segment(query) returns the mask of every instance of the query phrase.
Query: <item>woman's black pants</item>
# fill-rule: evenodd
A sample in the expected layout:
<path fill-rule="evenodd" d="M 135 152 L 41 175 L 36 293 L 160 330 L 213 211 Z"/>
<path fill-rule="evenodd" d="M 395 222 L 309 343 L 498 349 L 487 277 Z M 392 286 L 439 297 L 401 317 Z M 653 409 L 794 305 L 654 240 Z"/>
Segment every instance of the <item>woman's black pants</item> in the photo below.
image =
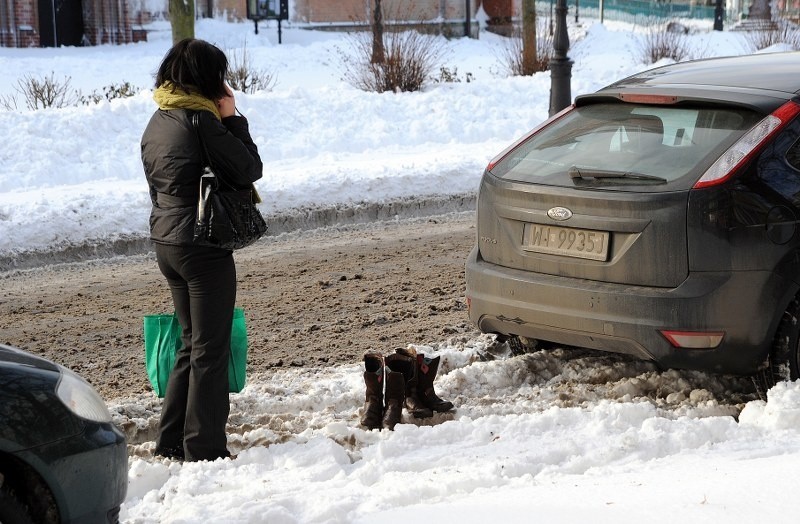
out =
<path fill-rule="evenodd" d="M 195 246 L 180 246 L 156 244 L 155 250 L 159 268 L 169 284 L 177 317 L 182 327 L 182 347 L 177 353 L 174 368 L 170 375 L 162 408 L 156 451 L 165 450 L 178 455 L 182 452 L 186 461 L 209 460 L 229 456 L 225 429 L 230 409 L 228 377 L 232 320 L 236 297 L 236 271 L 232 251 Z"/>

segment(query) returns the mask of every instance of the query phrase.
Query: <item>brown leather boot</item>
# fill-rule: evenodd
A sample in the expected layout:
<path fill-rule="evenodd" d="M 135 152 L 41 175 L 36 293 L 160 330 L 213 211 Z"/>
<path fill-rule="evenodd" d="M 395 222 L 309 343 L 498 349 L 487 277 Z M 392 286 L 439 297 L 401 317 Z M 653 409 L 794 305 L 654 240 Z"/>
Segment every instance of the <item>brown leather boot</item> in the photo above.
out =
<path fill-rule="evenodd" d="M 383 428 L 393 430 L 395 425 L 401 421 L 403 407 L 405 396 L 405 385 L 404 370 L 408 365 L 408 360 L 404 361 L 396 358 L 396 355 L 389 355 L 384 360 L 386 369 L 385 374 L 386 379 L 384 401 L 384 411 L 382 424 Z"/>
<path fill-rule="evenodd" d="M 443 412 L 451 410 L 454 406 L 452 402 L 441 399 L 435 392 L 433 383 L 437 374 L 440 361 L 440 357 L 436 357 L 432 359 L 427 358 L 422 354 L 416 354 L 418 382 L 417 388 L 422 402 L 427 408 L 437 412 Z"/>
<path fill-rule="evenodd" d="M 400 362 L 399 366 L 403 373 L 405 381 L 405 399 L 404 404 L 409 413 L 416 418 L 425 418 L 433 416 L 432 410 L 425 404 L 421 396 L 422 391 L 419 387 L 419 369 L 417 363 L 417 352 L 412 348 L 404 349 L 400 348 L 396 350 L 396 355 L 391 355 L 386 359 L 393 358 Z"/>
<path fill-rule="evenodd" d="M 382 427 L 384 392 L 383 394 L 384 378 L 384 359 L 380 354 L 369 353 L 364 355 L 365 370 L 364 377 L 366 388 L 365 400 L 361 424 L 369 429 L 379 429 Z"/>

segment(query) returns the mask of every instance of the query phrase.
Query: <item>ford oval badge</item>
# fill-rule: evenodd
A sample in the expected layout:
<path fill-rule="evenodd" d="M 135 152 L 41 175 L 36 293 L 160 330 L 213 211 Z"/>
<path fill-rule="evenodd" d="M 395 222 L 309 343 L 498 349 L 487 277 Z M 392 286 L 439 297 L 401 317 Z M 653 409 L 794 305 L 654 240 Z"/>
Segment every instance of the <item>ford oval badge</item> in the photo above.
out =
<path fill-rule="evenodd" d="M 568 219 L 572 217 L 573 215 L 572 211 L 567 208 L 558 206 L 552 208 L 547 211 L 547 215 L 554 220 L 563 221 Z"/>

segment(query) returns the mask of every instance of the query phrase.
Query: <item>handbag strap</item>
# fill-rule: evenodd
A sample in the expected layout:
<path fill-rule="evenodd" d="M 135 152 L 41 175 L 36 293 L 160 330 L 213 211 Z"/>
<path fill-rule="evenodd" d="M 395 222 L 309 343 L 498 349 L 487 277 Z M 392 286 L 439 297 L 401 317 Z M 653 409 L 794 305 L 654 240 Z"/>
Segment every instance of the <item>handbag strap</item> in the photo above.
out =
<path fill-rule="evenodd" d="M 200 120 L 199 111 L 192 114 L 192 124 L 196 134 L 201 147 L 201 154 L 204 164 L 208 165 L 213 171 L 213 168 L 209 154 L 204 140 L 200 131 Z"/>
<path fill-rule="evenodd" d="M 234 189 L 234 186 L 220 176 L 218 171 L 214 169 L 206 144 L 200 131 L 200 112 L 198 111 L 192 114 L 192 124 L 201 147 L 201 155 L 204 165 L 208 167 L 209 171 L 202 176 L 208 178 L 211 177 L 211 182 L 215 189 L 221 185 L 229 189 Z M 201 188 L 202 186 L 202 177 L 201 178 Z"/>
<path fill-rule="evenodd" d="M 192 114 L 192 124 L 195 130 L 199 142 L 201 146 L 202 155 L 204 164 L 208 166 L 214 174 L 217 181 L 234 190 L 234 186 L 219 176 L 218 172 L 213 167 L 207 147 L 200 131 L 200 112 L 198 111 Z M 251 185 L 250 189 L 254 204 L 262 201 L 259 194 L 257 192 L 254 185 Z"/>

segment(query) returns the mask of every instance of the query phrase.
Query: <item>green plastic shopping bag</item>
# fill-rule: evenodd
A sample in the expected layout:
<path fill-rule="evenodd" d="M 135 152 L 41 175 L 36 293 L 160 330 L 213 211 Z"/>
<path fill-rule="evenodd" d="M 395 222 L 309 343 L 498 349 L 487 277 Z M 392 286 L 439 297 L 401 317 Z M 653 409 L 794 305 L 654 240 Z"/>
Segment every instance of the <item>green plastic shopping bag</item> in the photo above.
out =
<path fill-rule="evenodd" d="M 162 399 L 165 394 L 169 375 L 173 368 L 177 351 L 182 347 L 180 323 L 174 314 L 145 315 L 143 322 L 145 353 L 145 364 L 148 378 L 157 396 Z M 248 340 L 244 312 L 242 308 L 235 308 L 233 318 L 231 337 L 231 349 L 228 372 L 229 378 L 229 391 L 234 392 L 240 392 L 244 387 L 246 379 L 246 364 Z"/>

